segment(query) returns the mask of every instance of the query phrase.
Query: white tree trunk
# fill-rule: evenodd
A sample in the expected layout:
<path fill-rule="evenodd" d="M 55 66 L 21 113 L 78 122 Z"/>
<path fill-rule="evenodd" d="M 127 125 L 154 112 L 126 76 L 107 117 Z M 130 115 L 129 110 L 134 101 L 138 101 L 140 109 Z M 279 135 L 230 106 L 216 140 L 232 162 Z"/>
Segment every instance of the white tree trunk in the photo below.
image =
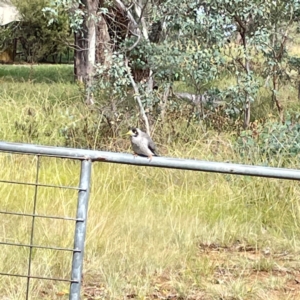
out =
<path fill-rule="evenodd" d="M 94 101 L 92 92 L 92 88 L 94 76 L 94 70 L 96 55 L 96 36 L 97 16 L 97 12 L 99 4 L 99 0 L 82 0 L 81 8 L 84 14 L 84 19 L 83 25 L 81 30 L 75 34 L 75 75 L 76 79 L 84 84 L 86 93 L 85 94 L 85 102 L 89 105 L 94 104 Z"/>
<path fill-rule="evenodd" d="M 88 15 L 86 21 L 87 25 L 88 45 L 87 54 L 86 79 L 86 104 L 91 105 L 95 102 L 93 97 L 92 88 L 94 79 L 94 75 L 96 55 L 96 39 L 97 13 L 99 2 L 99 0 L 87 0 L 87 7 Z"/>

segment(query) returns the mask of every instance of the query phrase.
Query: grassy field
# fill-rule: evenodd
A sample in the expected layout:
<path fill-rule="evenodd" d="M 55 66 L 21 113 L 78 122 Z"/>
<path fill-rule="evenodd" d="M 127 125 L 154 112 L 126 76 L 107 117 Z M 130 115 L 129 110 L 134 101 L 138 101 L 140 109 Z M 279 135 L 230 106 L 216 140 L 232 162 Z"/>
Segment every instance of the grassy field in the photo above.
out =
<path fill-rule="evenodd" d="M 257 178 L 109 164 L 95 162 L 93 167 L 91 196 L 90 200 L 82 293 L 84 299 L 231 299 L 300 299 L 300 293 L 300 188 L 297 182 Z M 66 141 L 61 129 L 80 120 L 85 108 L 78 103 L 80 97 L 77 86 L 71 83 L 72 66 L 40 66 L 32 67 L 7 66 L 0 71 L 0 140 L 60 145 Z M 230 136 L 209 132 L 204 135 L 199 133 L 199 139 L 181 145 L 169 144 L 163 146 L 163 155 L 221 161 L 233 160 L 237 162 L 242 159 L 234 153 Z M 44 214 L 74 217 L 77 195 L 76 191 L 40 187 L 38 191 L 37 213 Z M 34 244 L 72 247 L 74 228 L 71 223 L 59 220 L 37 219 L 35 226 Z M 69 253 L 38 249 L 33 252 L 32 274 L 55 277 L 66 277 L 70 275 L 71 257 Z M 80 166 L 76 162 L 51 158 L 41 158 L 40 182 L 45 183 L 77 186 Z M 36 158 L 28 156 L 0 154 L 0 180 L 35 182 Z M 32 213 L 33 205 L 34 187 L 1 183 L 0 210 Z M 0 240 L 13 243 L 29 243 L 31 218 L 17 216 L 1 215 Z M 27 274 L 28 249 L 0 245 L 0 272 Z M 33 279 L 30 288 L 31 299 L 68 299 L 68 284 Z M 0 276 L 0 299 L 23 299 L 27 281 L 21 278 Z M 120 135 L 116 141 L 123 152 L 130 152 L 129 140 Z M 293 166 L 297 167 L 299 163 L 295 161 Z"/>

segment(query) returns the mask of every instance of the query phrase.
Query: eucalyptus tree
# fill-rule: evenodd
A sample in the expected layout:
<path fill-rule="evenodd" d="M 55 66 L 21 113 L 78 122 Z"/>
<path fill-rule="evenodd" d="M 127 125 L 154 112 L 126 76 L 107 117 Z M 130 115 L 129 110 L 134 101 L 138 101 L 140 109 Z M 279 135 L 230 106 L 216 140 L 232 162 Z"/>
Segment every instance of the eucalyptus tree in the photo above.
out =
<path fill-rule="evenodd" d="M 284 121 L 284 117 L 283 113 L 284 109 L 278 95 L 280 84 L 282 79 L 286 78 L 286 72 L 290 62 L 296 61 L 289 57 L 287 50 L 287 43 L 289 39 L 291 39 L 290 35 L 292 31 L 299 22 L 300 2 L 297 0 L 293 0 L 285 1 L 281 0 L 271 1 L 265 1 L 264 16 L 266 20 L 265 30 L 267 37 L 257 48 L 261 50 L 264 56 L 265 60 L 264 74 L 267 79 L 267 85 L 270 89 L 272 94 L 272 103 L 277 108 L 281 121 Z"/>
<path fill-rule="evenodd" d="M 58 9 L 62 7 L 69 12 L 71 25 L 75 35 L 75 73 L 77 80 L 84 83 L 86 90 L 86 103 L 90 104 L 94 103 L 93 95 L 96 86 L 110 88 L 113 93 L 123 92 L 127 85 L 131 82 L 135 90 L 136 97 L 148 132 L 149 128 L 148 121 L 139 95 L 139 91 L 136 83 L 131 73 L 131 68 L 128 57 L 128 53 L 136 47 L 141 40 L 149 40 L 148 28 L 146 22 L 145 16 L 148 11 L 148 2 L 145 3 L 141 0 L 134 1 L 133 3 L 125 3 L 120 0 L 115 0 L 111 2 L 107 2 L 99 0 L 53 0 L 49 7 L 44 8 L 44 13 L 49 13 L 53 15 L 52 22 L 55 22 L 58 15 Z M 94 80 L 97 74 L 97 81 Z M 121 78 L 127 74 L 126 78 Z"/>
<path fill-rule="evenodd" d="M 211 40 L 210 46 L 217 47 L 225 56 L 227 68 L 231 66 L 236 77 L 236 85 L 230 86 L 227 91 L 227 96 L 232 99 L 233 105 L 241 109 L 244 115 L 244 128 L 248 127 L 250 121 L 251 111 L 251 105 L 257 96 L 257 92 L 262 83 L 258 80 L 259 76 L 264 76 L 272 79 L 269 86 L 272 93 L 272 101 L 276 107 L 282 120 L 283 108 L 278 98 L 279 82 L 284 74 L 284 70 L 287 57 L 286 45 L 293 22 L 297 21 L 297 14 L 300 4 L 298 0 L 269 0 L 265 1 L 259 0 L 244 1 L 240 0 L 208 0 L 202 3 L 203 13 L 201 12 L 202 24 L 208 33 L 208 40 Z M 256 60 L 259 64 L 262 59 L 264 67 L 263 70 L 254 70 L 250 63 Z M 235 43 L 224 44 L 224 31 L 229 39 L 237 38 L 238 45 Z"/>
<path fill-rule="evenodd" d="M 93 95 L 99 90 L 106 91 L 108 96 L 118 101 L 127 94 L 128 86 L 132 86 L 148 134 L 149 126 L 146 107 L 152 105 L 156 100 L 152 82 L 157 81 L 164 90 L 163 103 L 167 101 L 169 90 L 175 80 L 179 80 L 193 86 L 196 93 L 208 92 L 214 80 L 222 75 L 224 70 L 232 70 L 237 82 L 219 93 L 219 97 L 229 99 L 234 111 L 242 110 L 245 129 L 249 126 L 251 114 L 251 105 L 254 101 L 261 83 L 258 79 L 258 73 L 251 65 L 254 55 L 262 54 L 265 65 L 265 73 L 272 77 L 272 86 L 273 100 L 279 109 L 279 101 L 276 95 L 278 87 L 279 68 L 284 52 L 279 49 L 285 47 L 287 32 L 282 29 L 287 28 L 294 20 L 293 7 L 297 7 L 298 0 L 252 0 L 248 1 L 238 0 L 135 0 L 131 1 L 125 0 L 52 0 L 52 5 L 43 11 L 52 13 L 54 22 L 58 7 L 62 7 L 69 12 L 71 26 L 75 34 L 75 43 L 76 56 L 75 63 L 77 79 L 86 85 L 86 102 L 90 104 L 94 102 Z"/>

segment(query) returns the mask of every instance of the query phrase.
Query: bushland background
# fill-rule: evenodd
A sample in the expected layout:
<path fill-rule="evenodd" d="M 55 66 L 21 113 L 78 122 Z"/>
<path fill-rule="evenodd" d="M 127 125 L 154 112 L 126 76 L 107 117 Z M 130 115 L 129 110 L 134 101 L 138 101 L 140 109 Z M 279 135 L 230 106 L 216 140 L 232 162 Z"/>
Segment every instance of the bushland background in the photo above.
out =
<path fill-rule="evenodd" d="M 295 168 L 299 166 L 299 89 L 300 74 L 299 3 L 295 1 L 196 1 L 110 2 L 84 1 L 80 3 L 64 1 L 13 1 L 20 14 L 19 20 L 2 26 L 0 31 L 4 63 L 0 68 L 0 139 L 9 141 L 125 152 L 130 152 L 130 143 L 124 135 L 129 125 L 136 125 L 149 132 L 157 144 L 161 155 L 166 156 Z M 299 249 L 299 209 L 300 189 L 297 182 L 245 177 L 94 163 L 83 279 L 83 299 L 296 299 L 300 298 Z M 33 260 L 33 273 L 53 277 L 69 276 L 71 258 L 63 254 L 37 250 Z M 42 159 L 41 178 L 44 182 L 77 185 L 79 165 L 68 161 Z M 40 188 L 38 213 L 66 215 L 75 207 L 76 193 L 49 190 Z M 30 157 L 1 155 L 1 178 L 8 180 L 34 181 L 35 159 Z M 73 232 L 64 222 L 41 220 L 37 226 L 36 243 L 72 246 Z M 1 205 L 2 209 L 31 213 L 33 188 L 1 184 Z M 23 217 L 4 218 L 0 230 L 3 240 L 27 243 L 30 220 Z M 3 246 L 0 255 L 2 272 L 26 273 L 26 250 Z M 32 280 L 31 299 L 63 299 L 68 297 L 68 285 Z M 22 278 L 0 277 L 0 294 L 6 299 L 21 299 L 26 285 Z M 95 49 L 92 67 L 84 62 L 91 48 Z M 96 40 L 96 48 L 92 46 L 93 27 L 99 29 Z M 80 48 L 84 34 L 89 46 Z M 96 3 L 96 15 L 90 8 Z"/>

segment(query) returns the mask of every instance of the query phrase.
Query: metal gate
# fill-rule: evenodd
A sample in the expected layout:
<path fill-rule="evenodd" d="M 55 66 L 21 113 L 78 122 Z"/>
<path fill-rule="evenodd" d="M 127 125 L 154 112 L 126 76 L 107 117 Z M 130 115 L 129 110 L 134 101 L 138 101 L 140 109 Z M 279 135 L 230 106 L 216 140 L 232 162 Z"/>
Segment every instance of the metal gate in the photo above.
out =
<path fill-rule="evenodd" d="M 11 242 L 0 236 L 0 252 L 2 247 L 8 246 L 25 248 L 29 250 L 26 258 L 27 270 L 26 274 L 18 274 L 7 272 L 2 272 L 0 263 L 0 276 L 12 276 L 21 277 L 26 279 L 26 291 L 24 297 L 26 300 L 30 299 L 30 284 L 32 279 L 43 280 L 50 280 L 66 282 L 70 284 L 69 293 L 69 299 L 74 300 L 80 300 L 80 293 L 83 264 L 85 238 L 86 234 L 88 205 L 90 190 L 92 163 L 96 161 L 112 163 L 125 164 L 154 167 L 181 169 L 188 170 L 252 176 L 287 179 L 294 180 L 300 180 L 300 171 L 294 169 L 272 168 L 268 167 L 212 162 L 187 159 L 178 159 L 162 157 L 155 157 L 151 162 L 146 158 L 139 157 L 135 158 L 130 154 L 88 150 L 57 147 L 52 147 L 23 144 L 0 142 L 0 152 L 5 152 L 9 155 L 18 154 L 31 155 L 35 155 L 35 178 L 34 182 L 23 182 L 16 180 L 5 180 L 0 177 L 0 183 L 4 184 L 30 186 L 34 187 L 33 200 L 33 208 L 31 213 L 24 213 L 16 211 L 8 211 L 0 208 L 0 220 L 4 220 L 5 215 L 21 216 L 30 219 L 30 226 L 29 230 L 30 242 L 26 243 Z M 40 164 L 42 157 L 47 157 L 76 160 L 81 162 L 78 186 L 45 184 L 40 182 Z M 32 260 L 36 249 L 52 250 L 69 252 L 72 256 L 72 265 L 70 273 L 70 278 L 61 278 L 38 276 L 32 273 Z M 54 245 L 47 246 L 36 244 L 34 241 L 35 231 L 37 227 L 37 219 L 42 218 L 53 220 L 58 219 L 75 223 L 75 228 L 73 248 L 61 247 Z M 38 202 L 41 201 L 38 196 L 38 192 L 40 188 L 72 190 L 78 191 L 77 202 L 77 209 L 73 216 L 59 216 L 43 214 L 38 214 L 36 208 Z"/>

